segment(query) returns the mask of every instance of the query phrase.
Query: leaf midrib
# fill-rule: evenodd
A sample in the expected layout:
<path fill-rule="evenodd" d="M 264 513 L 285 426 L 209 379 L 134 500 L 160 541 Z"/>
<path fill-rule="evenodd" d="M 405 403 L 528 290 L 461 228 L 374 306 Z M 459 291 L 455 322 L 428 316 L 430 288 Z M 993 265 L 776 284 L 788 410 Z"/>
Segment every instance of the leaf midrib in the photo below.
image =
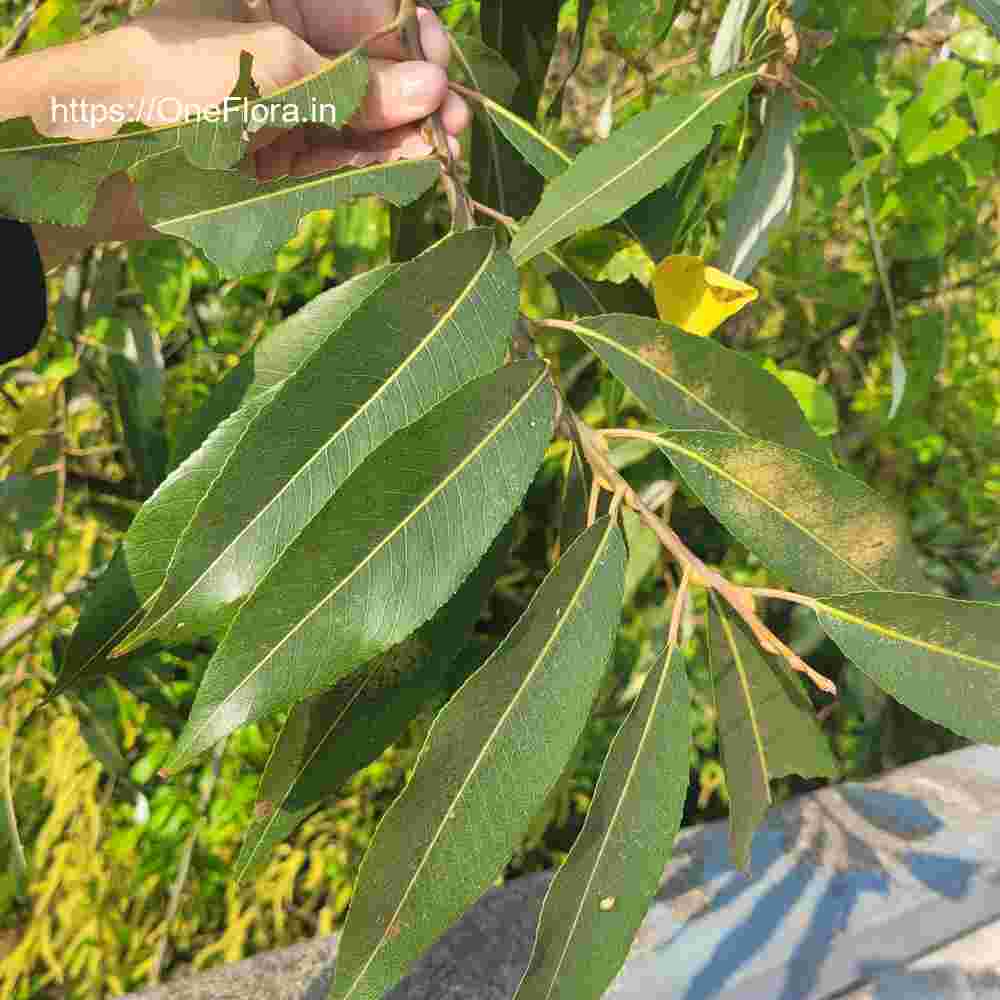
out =
<path fill-rule="evenodd" d="M 207 728 L 216 715 L 222 711 L 236 693 L 241 690 L 318 611 L 341 590 L 419 514 L 477 458 L 481 451 L 494 441 L 501 431 L 507 427 L 524 406 L 532 400 L 538 387 L 546 381 L 549 367 L 545 366 L 530 386 L 526 389 L 513 407 L 437 486 L 432 490 L 341 580 L 316 603 L 275 646 L 270 649 L 266 654 L 230 692 L 193 732 L 189 742 L 196 742 L 196 737 Z M 261 587 L 268 579 L 276 561 L 248 597 L 241 610 L 245 609 Z"/>
<path fill-rule="evenodd" d="M 536 141 L 558 157 L 568 166 L 573 164 L 573 158 L 535 129 L 531 124 L 502 105 L 490 98 L 483 95 L 481 100 L 491 114 L 496 114 L 531 135 Z"/>
<path fill-rule="evenodd" d="M 824 542 L 809 529 L 797 521 L 791 514 L 783 510 L 745 483 L 697 452 L 693 452 L 670 439 L 661 439 L 662 446 L 670 447 L 680 452 L 693 461 L 704 466 L 735 485 L 786 520 L 830 555 L 871 584 L 877 590 L 883 589 L 878 582 L 841 555 Z"/>
<path fill-rule="evenodd" d="M 732 624 L 721 610 L 717 609 L 716 613 L 724 630 L 727 642 L 729 646 L 744 694 L 755 747 L 759 761 L 768 802 L 771 802 L 770 783 L 770 774 L 766 758 L 766 754 L 754 704 L 752 699 L 750 686 L 744 666 L 743 659 L 733 634 Z"/>
<path fill-rule="evenodd" d="M 312 177 L 302 179 L 302 183 L 289 185 L 276 190 L 229 202 L 185 215 L 160 218 L 153 221 L 154 226 L 178 225 L 192 222 L 205 217 L 217 217 L 231 211 L 241 211 L 254 204 L 301 193 L 305 190 L 343 179 L 356 179 L 362 175 L 384 172 L 397 171 L 404 174 L 415 163 L 429 163 L 436 162 L 433 157 L 421 157 L 396 161 L 395 163 L 378 163 L 358 168 L 330 172 Z"/>
<path fill-rule="evenodd" d="M 564 611 L 560 613 L 546 642 L 522 680 L 473 762 L 438 826 L 403 894 L 378 943 L 341 1000 L 348 1000 L 388 940 L 390 930 L 398 919 L 421 872 L 428 861 L 443 831 L 447 828 L 449 816 L 463 796 L 472 778 L 478 771 L 484 757 L 539 668 L 564 627 L 571 611 L 575 610 L 581 595 L 596 571 L 600 556 L 604 551 L 616 528 L 615 522 L 609 519 L 605 534 L 590 560 Z M 425 747 L 429 746 L 437 721 L 436 719 L 425 740 Z"/>
<path fill-rule="evenodd" d="M 332 434 L 282 487 L 219 553 L 181 595 L 148 627 L 143 629 L 141 635 L 147 634 L 177 608 L 240 540 L 279 500 L 334 443 L 393 386 L 398 385 L 399 378 L 452 318 L 455 312 L 478 284 L 482 276 L 495 259 L 499 250 L 494 243 L 481 265 L 455 298 L 452 304 L 402 362 L 368 400 L 342 425 Z M 201 506 L 228 465 L 230 459 L 256 421 L 250 421 L 212 483 L 201 499 L 184 531 L 185 536 L 200 512 Z M 367 302 L 366 297 L 346 318 L 338 329 L 342 329 Z M 290 378 L 296 374 L 316 355 L 314 351 L 306 361 Z M 273 562 L 280 558 L 280 553 Z"/>
<path fill-rule="evenodd" d="M 51 142 L 25 146 L 8 147 L 0 150 L 0 156 L 40 152 L 57 152 L 99 145 L 107 145 L 145 140 L 172 130 L 180 131 L 192 127 L 199 127 L 206 122 L 196 117 L 151 127 L 125 134 L 121 132 L 135 122 L 125 123 L 122 130 L 111 136 L 92 139 L 68 139 L 63 143 Z M 338 65 L 360 55 L 357 50 L 350 50 L 328 62 L 324 68 L 261 97 L 248 101 L 248 108 L 258 104 L 269 104 L 302 86 L 307 86 L 331 71 Z M 232 97 L 231 93 L 216 106 L 222 108 Z M 182 147 L 179 137 L 176 148 Z M 212 129 L 216 137 L 220 130 Z"/>
<path fill-rule="evenodd" d="M 638 764 L 643 752 L 657 712 L 666 682 L 673 667 L 673 659 L 676 647 L 669 644 L 666 656 L 666 662 L 663 667 L 637 749 L 630 764 L 612 815 L 598 851 L 589 877 L 581 895 L 578 907 L 567 936 L 566 943 L 551 977 L 549 986 L 545 995 L 547 1000 L 551 996 L 561 969 L 578 928 L 583 909 L 602 861 L 628 792 L 639 769 Z M 609 758 L 614 749 L 614 742 L 608 752 Z"/>
<path fill-rule="evenodd" d="M 636 159 L 630 162 L 627 167 L 596 187 L 582 199 L 574 202 L 568 210 L 557 216 L 521 247 L 519 256 L 521 260 L 526 259 L 527 249 L 541 239 L 555 226 L 564 220 L 567 216 L 598 196 L 607 188 L 638 167 L 649 157 L 655 154 L 668 142 L 706 110 L 716 103 L 730 90 L 755 74 L 746 74 L 736 78 L 716 91 L 709 97 L 691 114 Z"/>
<path fill-rule="evenodd" d="M 882 636 L 923 649 L 929 652 L 995 671 L 1000 671 L 1000 664 L 957 650 L 946 648 L 924 640 L 907 635 L 895 629 L 880 625 L 825 603 L 821 600 L 816 600 L 817 607 L 834 617 L 853 624 L 859 625 Z"/>
<path fill-rule="evenodd" d="M 285 792 L 274 805 L 274 810 L 262 829 L 243 867 L 234 874 L 238 882 L 252 864 L 258 853 L 261 844 L 274 824 L 296 785 L 328 740 L 331 734 L 368 687 L 382 667 L 379 665 L 372 669 L 356 687 L 349 700 L 328 726 L 322 737 L 318 740 L 313 750 L 295 773 Z M 268 764 L 268 766 L 280 747 L 280 736 L 275 742 Z M 268 768 L 265 764 L 265 775 Z"/>
<path fill-rule="evenodd" d="M 672 386 L 682 394 L 729 427 L 736 433 L 742 436 L 749 436 L 745 430 L 721 413 L 716 410 L 686 386 L 675 379 L 618 341 L 581 324 L 574 324 L 580 331 L 580 337 L 592 337 L 613 348 L 649 370 Z"/>

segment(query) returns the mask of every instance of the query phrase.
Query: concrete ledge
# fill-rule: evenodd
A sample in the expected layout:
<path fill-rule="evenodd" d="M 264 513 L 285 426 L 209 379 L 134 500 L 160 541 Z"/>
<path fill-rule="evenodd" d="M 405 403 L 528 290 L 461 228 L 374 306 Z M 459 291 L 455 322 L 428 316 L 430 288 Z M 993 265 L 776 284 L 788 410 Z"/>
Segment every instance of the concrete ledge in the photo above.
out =
<path fill-rule="evenodd" d="M 681 835 L 657 898 L 636 939 L 631 957 L 608 996 L 623 1000 L 819 1000 L 877 980 L 860 998 L 895 998 L 893 976 L 924 976 L 936 997 L 973 997 L 970 978 L 954 973 L 955 963 L 907 971 L 906 965 L 1000 916 L 1000 748 L 971 747 L 906 767 L 867 784 L 844 784 L 805 796 L 776 809 L 754 841 L 753 874 L 746 878 L 729 866 L 725 824 L 709 824 Z M 388 996 L 393 1000 L 508 1000 L 526 965 L 548 875 L 524 878 L 489 893 L 415 965 L 412 974 Z M 133 995 L 137 1000 L 325 1000 L 336 952 L 336 936 L 259 956 Z M 976 983 L 1000 982 L 1000 977 L 981 977 L 984 969 L 1000 970 L 1000 954 L 984 957 L 983 946 L 965 950 L 977 954 Z M 910 978 L 910 997 L 919 998 L 918 980 Z M 980 940 L 1000 943 L 1000 931 Z"/>

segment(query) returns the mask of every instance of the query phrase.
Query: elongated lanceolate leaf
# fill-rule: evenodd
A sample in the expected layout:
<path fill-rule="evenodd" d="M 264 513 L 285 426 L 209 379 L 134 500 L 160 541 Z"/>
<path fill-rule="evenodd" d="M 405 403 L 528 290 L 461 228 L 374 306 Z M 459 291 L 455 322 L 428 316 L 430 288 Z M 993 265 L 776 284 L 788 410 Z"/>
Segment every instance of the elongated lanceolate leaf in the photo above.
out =
<path fill-rule="evenodd" d="M 969 602 L 931 595 L 904 593 L 857 593 L 820 600 L 816 609 L 821 625 L 848 658 L 876 684 L 910 709 L 972 740 L 1000 744 L 1000 604 Z"/>
<path fill-rule="evenodd" d="M 129 532 L 134 546 L 142 549 L 152 538 L 179 537 L 165 585 L 142 625 L 122 648 L 132 648 L 151 638 L 217 630 L 361 461 L 392 434 L 421 416 L 465 382 L 495 369 L 504 359 L 517 311 L 517 277 L 508 255 L 497 246 L 492 230 L 477 229 L 447 238 L 391 274 L 324 346 L 268 399 L 266 415 L 243 429 L 227 423 L 216 434 L 227 437 L 218 462 L 195 461 L 184 466 L 201 495 L 197 509 L 185 522 L 166 504 Z"/>
<path fill-rule="evenodd" d="M 233 449 L 277 386 L 305 362 L 367 297 L 375 292 L 395 268 L 390 266 L 366 273 L 322 294 L 268 334 L 248 356 L 220 382 L 180 436 L 174 459 L 174 470 L 139 511 L 125 539 L 83 607 L 52 696 L 87 678 L 127 668 L 127 660 L 109 661 L 110 651 L 140 620 L 150 600 L 162 584 L 178 538 Z"/>
<path fill-rule="evenodd" d="M 497 651 L 459 690 L 433 723 L 409 784 L 381 822 L 364 861 L 340 945 L 332 997 L 336 1000 L 377 1000 L 404 975 L 412 962 L 495 880 L 564 768 L 583 728 L 608 661 L 620 617 L 625 551 L 620 531 L 608 518 L 602 518 L 575 541 L 540 587 L 529 606 Z"/>
<path fill-rule="evenodd" d="M 575 333 L 606 363 L 611 371 L 640 399 L 656 419 L 672 429 L 726 431 L 776 441 L 825 461 L 830 451 L 811 429 L 793 395 L 771 374 L 736 351 L 729 350 L 709 338 L 695 336 L 656 320 L 628 315 L 613 315 L 580 318 L 575 324 Z"/>
<path fill-rule="evenodd" d="M 751 0 L 729 0 L 718 30 L 714 38 L 710 54 L 710 72 L 716 77 L 728 72 L 739 62 L 742 47 L 744 27 L 751 8 Z"/>
<path fill-rule="evenodd" d="M 238 84 L 226 113 L 153 128 L 132 121 L 110 138 L 89 141 L 40 135 L 29 117 L 0 122 L 0 214 L 25 220 L 81 226 L 88 220 L 99 186 L 109 176 L 165 154 L 175 153 L 188 165 L 216 169 L 233 167 L 245 154 L 251 134 L 263 125 L 282 128 L 315 120 L 338 128 L 357 110 L 369 84 L 367 58 L 354 51 L 336 59 L 324 71 L 263 98 L 242 102 L 245 88 Z M 169 184 L 170 166 L 170 160 L 159 166 L 167 171 Z M 282 117 L 286 113 L 296 121 Z"/>
<path fill-rule="evenodd" d="M 486 99 L 481 104 L 493 123 L 505 138 L 542 177 L 549 180 L 562 174 L 573 161 L 572 157 L 548 139 L 529 123 L 497 101 Z"/>
<path fill-rule="evenodd" d="M 512 241 L 511 252 L 516 262 L 523 263 L 579 230 L 599 226 L 620 216 L 629 207 L 670 180 L 672 176 L 710 142 L 715 125 L 727 123 L 737 112 L 754 84 L 755 73 L 745 73 L 714 82 L 711 88 L 690 95 L 666 98 L 628 122 L 603 143 L 586 148 L 574 161 L 572 166 L 549 184 L 538 207 Z"/>
<path fill-rule="evenodd" d="M 509 104 L 519 84 L 519 75 L 503 58 L 499 53 L 475 36 L 453 31 L 450 35 L 453 49 L 458 55 L 457 66 L 469 85 L 482 94 L 504 105 Z"/>
<path fill-rule="evenodd" d="M 916 554 L 907 536 L 906 522 L 897 511 L 864 483 L 842 471 L 805 454 L 774 443 L 721 432 L 677 432 L 664 439 L 662 446 L 689 486 L 721 523 L 776 573 L 801 593 L 817 595 L 844 593 L 860 589 L 921 589 L 921 579 Z"/>
<path fill-rule="evenodd" d="M 772 802 L 770 780 L 796 773 L 804 777 L 837 777 L 838 765 L 803 685 L 779 658 L 764 655 L 743 625 L 713 599 L 708 632 L 708 662 L 713 682 L 723 763 L 730 802 L 730 850 L 734 865 L 745 871 L 749 869 L 752 837 Z"/>
<path fill-rule="evenodd" d="M 653 260 L 660 261 L 665 257 L 681 250 L 686 236 L 700 215 L 704 199 L 705 170 L 715 143 L 711 143 L 675 175 L 672 180 L 633 205 L 624 215 L 624 220 Z"/>
<path fill-rule="evenodd" d="M 561 118 L 566 87 L 578 69 L 583 56 L 585 39 L 591 13 L 595 5 L 595 0 L 579 0 L 576 6 L 577 11 L 573 42 L 568 55 L 568 64 L 558 88 L 546 112 L 546 117 L 557 120 Z"/>
<path fill-rule="evenodd" d="M 441 164 L 433 158 L 407 159 L 303 177 L 284 178 L 259 184 L 253 176 L 237 171 L 202 171 L 188 165 L 181 154 L 176 152 L 140 164 L 131 170 L 144 218 L 158 231 L 183 238 L 198 246 L 226 275 L 240 276 L 270 269 L 277 250 L 294 235 L 303 216 L 315 210 L 332 208 L 344 200 L 375 194 L 400 207 L 412 203 L 438 179 Z"/>
<path fill-rule="evenodd" d="M 718 256 L 718 267 L 738 279 L 743 280 L 751 273 L 768 249 L 768 235 L 771 230 L 783 224 L 791 208 L 797 175 L 796 133 L 803 116 L 792 96 L 780 90 L 767 100 L 762 132 L 754 150 L 741 172 L 728 206 L 725 234 Z"/>
<path fill-rule="evenodd" d="M 545 897 L 530 963 L 516 995 L 516 1000 L 599 1000 L 623 964 L 661 878 L 680 825 L 689 778 L 690 704 L 683 657 L 675 647 L 669 647 L 646 677 L 639 697 L 612 743 L 584 825 L 564 865 L 558 871 Z"/>
<path fill-rule="evenodd" d="M 516 509 L 542 458 L 553 428 L 554 400 L 545 365 L 532 361 L 514 364 L 468 383 L 420 419 L 392 436 L 368 457 L 284 553 L 242 606 L 207 668 L 186 726 L 167 765 L 172 771 L 240 726 L 331 688 L 340 679 L 409 636 L 455 593 Z"/>
<path fill-rule="evenodd" d="M 509 524 L 493 542 L 485 557 L 452 598 L 416 633 L 336 685 L 332 691 L 304 701 L 292 710 L 274 746 L 261 780 L 254 819 L 245 835 L 235 874 L 237 880 L 251 876 L 263 866 L 275 844 L 282 842 L 325 799 L 336 793 L 351 774 L 369 763 L 403 732 L 405 727 L 427 701 L 439 693 L 452 664 L 466 642 L 507 559 L 513 534 Z"/>

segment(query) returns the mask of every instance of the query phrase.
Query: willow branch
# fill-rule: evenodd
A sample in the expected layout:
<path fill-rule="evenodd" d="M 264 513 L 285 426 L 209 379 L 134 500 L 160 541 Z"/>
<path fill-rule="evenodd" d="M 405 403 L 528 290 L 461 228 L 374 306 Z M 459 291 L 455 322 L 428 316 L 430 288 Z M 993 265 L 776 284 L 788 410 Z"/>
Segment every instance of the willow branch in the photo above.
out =
<path fill-rule="evenodd" d="M 732 583 L 719 573 L 709 567 L 688 548 L 672 528 L 650 510 L 612 465 L 604 453 L 602 437 L 633 437 L 657 441 L 657 436 L 647 432 L 622 430 L 596 432 L 574 414 L 575 427 L 584 455 L 596 474 L 614 491 L 622 490 L 626 502 L 656 534 L 664 548 L 686 569 L 692 571 L 697 582 L 715 591 L 728 602 L 751 630 L 761 647 L 783 657 L 793 669 L 805 675 L 820 689 L 832 694 L 836 694 L 836 686 L 828 678 L 814 670 L 772 632 L 756 614 L 753 608 L 753 596 L 747 589 Z"/>
<path fill-rule="evenodd" d="M 439 113 L 435 111 L 427 119 L 435 149 L 443 164 L 443 181 L 451 210 L 454 230 L 460 232 L 470 229 L 474 225 L 472 208 L 463 184 L 458 175 L 457 169 Z M 400 34 L 404 49 L 411 58 L 418 61 L 427 61 L 420 38 L 419 22 L 415 0 L 401 0 L 399 10 Z"/>

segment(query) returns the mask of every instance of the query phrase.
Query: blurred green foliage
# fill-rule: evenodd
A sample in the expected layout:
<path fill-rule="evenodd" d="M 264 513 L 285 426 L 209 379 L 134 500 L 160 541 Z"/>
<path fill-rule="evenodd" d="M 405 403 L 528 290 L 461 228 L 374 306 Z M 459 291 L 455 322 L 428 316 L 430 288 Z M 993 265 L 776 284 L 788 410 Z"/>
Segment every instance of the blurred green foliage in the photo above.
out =
<path fill-rule="evenodd" d="M 929 576 L 948 594 L 981 600 L 1000 596 L 1000 187 L 995 180 L 1000 131 L 1000 46 L 971 14 L 949 6 L 946 19 L 925 24 L 923 3 L 887 0 L 858 4 L 815 0 L 801 25 L 803 44 L 823 49 L 801 77 L 823 95 L 806 113 L 799 144 L 802 171 L 793 210 L 753 279 L 761 298 L 717 335 L 778 373 L 846 466 L 906 509 Z M 11 753 L 15 800 L 36 876 L 27 887 L 0 873 L 0 994 L 14 998 L 111 996 L 145 984 L 154 968 L 228 960 L 334 928 L 347 909 L 354 875 L 377 820 L 405 782 L 431 713 L 304 825 L 254 882 L 237 888 L 228 877 L 279 720 L 244 728 L 215 760 L 164 782 L 157 776 L 207 660 L 206 647 L 150 654 L 142 671 L 39 708 L 11 747 L 13 735 L 54 673 L 60 638 L 73 627 L 79 594 L 0 654 L 0 753 Z M 224 283 L 205 260 L 177 241 L 96 248 L 52 280 L 51 332 L 32 356 L 0 370 L 0 611 L 3 634 L 104 564 L 153 481 L 179 429 L 237 358 L 279 320 L 339 281 L 400 255 L 398 214 L 373 200 L 310 216 L 269 273 Z M 673 581 L 640 525 L 629 524 L 628 604 L 606 690 L 568 772 L 507 874 L 550 866 L 566 853 L 584 816 L 607 747 L 665 637 L 664 599 Z M 667 40 L 650 52 L 622 50 L 609 34 L 606 7 L 598 3 L 589 21 L 583 62 L 556 115 L 539 124 L 568 149 L 576 149 L 610 109 L 616 124 L 699 71 L 673 62 L 688 51 L 704 57 L 724 6 L 717 0 L 681 3 Z M 841 687 L 839 699 L 819 707 L 847 777 L 861 777 L 958 744 L 958 739 L 888 700 L 846 662 L 802 608 L 769 608 L 769 623 Z M 516 545 L 469 656 L 481 656 L 507 632 L 552 562 L 568 451 L 554 443 L 516 523 Z M 709 675 L 691 624 L 706 608 L 696 601 L 685 624 L 694 734 L 687 823 L 724 816 L 727 801 Z M 580 411 L 595 425 L 641 417 L 635 401 L 582 356 L 580 344 L 549 329 L 539 342 Z M 672 499 L 673 522 L 695 551 L 740 583 L 766 584 L 766 572 L 681 489 Z M 709 257 L 718 245 L 740 154 L 753 148 L 754 121 L 726 133 L 705 178 L 710 208 L 687 229 L 687 250 Z M 575 239 L 568 249 L 577 267 L 597 281 L 648 283 L 652 263 L 622 235 L 604 230 Z M 121 21 L 130 5 L 111 2 L 82 12 L 74 0 L 47 0 L 27 39 L 38 47 Z M 672 478 L 664 457 L 639 447 L 616 452 L 638 490 Z M 559 299 L 546 277 L 531 267 L 523 272 L 524 310 L 535 316 L 555 313 Z M 896 327 L 872 260 L 862 186 L 889 263 Z M 552 94 L 570 57 L 577 3 L 561 8 L 562 46 L 546 85 Z M 415 209 L 429 234 L 444 233 L 446 214 L 439 198 L 424 198 Z M 448 7 L 444 18 L 459 30 L 475 30 L 476 4 Z M 0 45 L 10 38 L 24 3 L 0 5 Z M 173 914 L 170 896 L 189 850 L 192 870 Z M 778 798 L 809 786 L 789 778 L 777 784 Z M 860 157 L 852 155 L 844 123 L 861 137 Z M 0 824 L 0 856 L 13 848 Z"/>

